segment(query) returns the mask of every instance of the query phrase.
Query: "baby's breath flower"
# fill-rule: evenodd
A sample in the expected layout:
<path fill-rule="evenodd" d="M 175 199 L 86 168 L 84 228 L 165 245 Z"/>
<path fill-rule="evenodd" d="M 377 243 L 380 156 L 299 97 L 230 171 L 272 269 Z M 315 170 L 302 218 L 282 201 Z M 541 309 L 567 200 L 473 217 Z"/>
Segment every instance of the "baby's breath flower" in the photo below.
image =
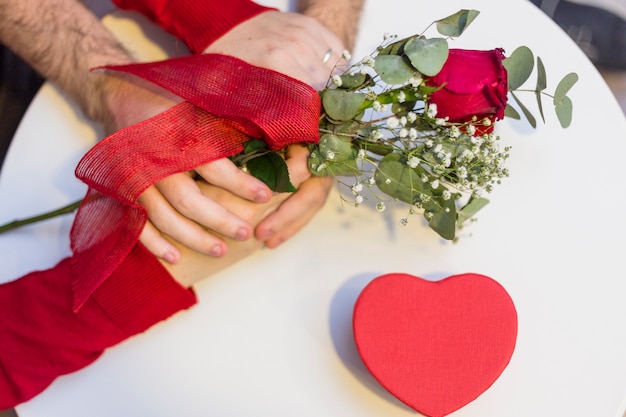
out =
<path fill-rule="evenodd" d="M 395 117 L 390 117 L 388 118 L 386 123 L 388 128 L 393 129 L 397 128 L 399 126 L 400 122 L 400 121 L 397 117 L 393 116 Z"/>
<path fill-rule="evenodd" d="M 373 141 L 378 141 L 376 140 L 382 139 L 383 136 L 381 132 L 380 131 L 376 129 L 371 132 L 370 136 Z"/>
<path fill-rule="evenodd" d="M 442 194 L 443 201 L 444 200 L 449 200 L 451 197 L 451 192 L 448 190 L 444 190 Z"/>
<path fill-rule="evenodd" d="M 419 87 L 422 81 L 422 80 L 421 76 L 415 76 L 415 75 L 409 79 L 408 82 L 413 88 L 415 88 Z"/>
<path fill-rule="evenodd" d="M 326 152 L 326 159 L 331 160 L 333 160 L 335 158 L 335 154 L 334 152 L 329 150 L 329 151 Z"/>
<path fill-rule="evenodd" d="M 372 107 L 375 111 L 379 112 L 383 110 L 383 106 L 379 101 L 375 101 L 372 103 Z"/>
<path fill-rule="evenodd" d="M 436 118 L 435 120 L 435 124 L 439 126 L 444 126 L 446 124 L 447 120 L 447 118 Z"/>
<path fill-rule="evenodd" d="M 436 180 L 433 180 L 430 184 L 433 189 L 437 189 L 440 185 L 440 183 L 438 179 L 434 179 Z"/>
<path fill-rule="evenodd" d="M 404 128 L 403 128 L 398 132 L 398 136 L 401 138 L 405 138 L 407 137 L 409 133 L 408 129 Z"/>
<path fill-rule="evenodd" d="M 342 53 L 342 57 L 343 59 L 348 61 L 351 60 L 352 56 L 350 52 L 348 50 L 344 50 Z"/>
<path fill-rule="evenodd" d="M 359 182 L 356 182 L 352 187 L 352 191 L 356 193 L 360 193 L 363 189 L 363 184 Z"/>
<path fill-rule="evenodd" d="M 360 204 L 364 201 L 364 199 L 362 195 L 356 195 L 355 198 L 355 204 L 359 205 Z"/>
<path fill-rule="evenodd" d="M 410 168 L 415 169 L 419 164 L 419 160 L 417 157 L 413 156 L 408 159 L 407 164 Z"/>
<path fill-rule="evenodd" d="M 379 212 L 383 212 L 386 208 L 385 204 L 382 202 L 378 202 L 376 206 L 376 208 Z"/>
<path fill-rule="evenodd" d="M 358 153 L 357 154 L 357 159 L 361 160 L 365 159 L 366 153 L 367 152 L 363 149 L 359 149 Z"/>
<path fill-rule="evenodd" d="M 466 129 L 468 134 L 472 136 L 474 135 L 476 131 L 476 127 L 474 125 L 470 124 L 471 125 L 468 125 Z"/>
<path fill-rule="evenodd" d="M 418 131 L 414 128 L 410 128 L 409 131 L 409 138 L 412 139 L 417 139 L 418 135 Z"/>
<path fill-rule="evenodd" d="M 335 86 L 340 87 L 342 84 L 342 78 L 338 75 L 334 75 L 332 78 L 332 82 Z"/>
<path fill-rule="evenodd" d="M 460 129 L 456 126 L 452 126 L 449 131 L 449 137 L 453 138 L 457 139 L 456 138 L 460 137 L 461 133 Z"/>
<path fill-rule="evenodd" d="M 371 56 L 367 56 L 363 58 L 362 63 L 367 66 L 373 67 L 375 63 L 375 61 L 373 57 Z"/>
<path fill-rule="evenodd" d="M 412 112 L 407 113 L 407 118 L 408 122 L 413 123 L 417 118 L 417 114 L 411 111 Z"/>
<path fill-rule="evenodd" d="M 399 103 L 404 103 L 406 100 L 406 93 L 405 95 L 404 91 L 400 91 L 397 98 Z"/>
<path fill-rule="evenodd" d="M 435 117 L 437 114 L 437 105 L 434 103 L 429 103 L 428 107 L 427 108 L 426 115 L 430 118 L 435 118 Z"/>

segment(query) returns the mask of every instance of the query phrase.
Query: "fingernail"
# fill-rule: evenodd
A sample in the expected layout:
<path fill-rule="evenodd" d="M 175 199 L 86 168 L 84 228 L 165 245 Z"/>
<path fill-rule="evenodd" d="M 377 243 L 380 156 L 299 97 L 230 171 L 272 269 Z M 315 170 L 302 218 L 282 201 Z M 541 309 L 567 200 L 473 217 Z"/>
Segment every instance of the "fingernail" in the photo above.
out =
<path fill-rule="evenodd" d="M 250 237 L 249 230 L 246 228 L 242 227 L 237 230 L 235 237 L 235 239 L 240 240 L 246 240 Z"/>
<path fill-rule="evenodd" d="M 213 246 L 210 252 L 210 255 L 216 257 L 221 257 L 223 253 L 223 249 L 221 245 L 216 245 L 214 246 Z"/>
<path fill-rule="evenodd" d="M 255 194 L 255 202 L 263 202 L 267 201 L 268 197 L 269 197 L 267 192 L 265 189 L 261 188 L 262 189 L 258 189 Z"/>
<path fill-rule="evenodd" d="M 178 260 L 176 254 L 175 254 L 172 252 L 167 252 L 163 255 L 163 259 L 167 262 L 171 264 L 173 264 L 177 263 Z"/>

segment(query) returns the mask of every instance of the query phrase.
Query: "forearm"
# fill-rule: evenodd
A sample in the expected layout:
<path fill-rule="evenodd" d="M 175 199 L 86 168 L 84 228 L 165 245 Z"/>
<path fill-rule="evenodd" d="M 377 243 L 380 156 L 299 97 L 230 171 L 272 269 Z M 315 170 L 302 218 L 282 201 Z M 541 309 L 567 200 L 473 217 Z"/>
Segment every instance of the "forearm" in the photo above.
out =
<path fill-rule="evenodd" d="M 0 0 L 0 42 L 16 53 L 44 77 L 57 85 L 79 104 L 88 117 L 101 123 L 106 111 L 103 107 L 107 90 L 108 77 L 103 72 L 89 72 L 92 68 L 107 64 L 120 64 L 132 62 L 133 58 L 117 40 L 83 4 L 76 0 Z"/>
<path fill-rule="evenodd" d="M 359 27 L 360 18 L 365 0 L 300 0 L 298 6 L 298 11 L 308 16 L 315 18 L 338 36 L 344 43 L 347 50 L 351 51 L 354 47 Z"/>

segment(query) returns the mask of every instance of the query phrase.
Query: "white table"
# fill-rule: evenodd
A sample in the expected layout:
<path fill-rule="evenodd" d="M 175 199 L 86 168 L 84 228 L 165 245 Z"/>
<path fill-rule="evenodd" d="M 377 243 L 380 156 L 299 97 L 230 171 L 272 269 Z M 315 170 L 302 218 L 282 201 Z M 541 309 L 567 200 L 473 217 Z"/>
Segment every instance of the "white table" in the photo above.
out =
<path fill-rule="evenodd" d="M 569 71 L 579 72 L 580 80 L 571 93 L 576 112 L 571 128 L 562 131 L 551 112 L 546 124 L 533 131 L 522 122 L 504 121 L 498 131 L 513 147 L 509 166 L 512 176 L 491 195 L 491 202 L 459 244 L 443 243 L 416 218 L 406 227 L 397 226 L 402 212 L 342 208 L 335 194 L 308 228 L 276 251 L 263 251 L 198 285 L 199 305 L 108 351 L 93 366 L 59 379 L 37 398 L 16 408 L 21 417 L 228 416 L 413 416 L 412 412 L 379 387 L 360 362 L 350 333 L 353 302 L 364 285 L 380 273 L 399 271 L 434 279 L 468 271 L 486 274 L 501 282 L 515 301 L 519 316 L 518 344 L 510 364 L 496 383 L 475 401 L 452 415 L 456 417 L 523 417 L 532 416 L 622 417 L 626 392 L 626 275 L 623 271 L 623 239 L 626 227 L 619 215 L 626 203 L 622 169 L 626 146 L 626 120 L 615 99 L 591 63 L 558 27 L 525 0 L 420 2 L 370 0 L 365 14 L 355 57 L 366 55 L 378 44 L 384 30 L 408 36 L 425 28 L 428 23 L 463 8 L 476 8 L 483 13 L 454 46 L 485 50 L 502 45 L 508 52 L 525 43 L 544 59 L 551 85 Z M 50 209 L 81 197 L 85 188 L 73 178 L 73 166 L 100 134 L 51 85 L 45 85 L 34 101 L 16 135 L 0 179 L 0 222 Z M 0 280 L 7 281 L 33 269 L 50 267 L 67 253 L 70 216 L 0 236 Z M 143 38 L 135 22 L 121 15 L 106 21 L 127 39 Z M 158 59 L 166 52 L 152 48 L 146 55 Z M 173 45 L 171 38 L 156 36 L 167 45 Z"/>

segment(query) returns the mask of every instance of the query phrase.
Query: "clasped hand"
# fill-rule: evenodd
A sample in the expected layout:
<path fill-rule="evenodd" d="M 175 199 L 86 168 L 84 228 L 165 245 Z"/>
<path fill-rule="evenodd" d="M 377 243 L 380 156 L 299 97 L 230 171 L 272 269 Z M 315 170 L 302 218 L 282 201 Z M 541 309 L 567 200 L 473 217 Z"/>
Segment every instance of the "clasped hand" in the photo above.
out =
<path fill-rule="evenodd" d="M 291 179 L 299 191 L 288 195 L 274 195 L 267 185 L 236 167 L 229 159 L 221 159 L 196 168 L 193 173 L 174 174 L 156 183 L 140 196 L 138 202 L 146 208 L 149 218 L 139 239 L 153 254 L 172 265 L 181 260 L 181 245 L 198 253 L 216 257 L 225 256 L 229 248 L 227 241 L 245 241 L 254 237 L 272 249 L 287 240 L 305 226 L 325 202 L 332 183 L 330 178 L 312 177 L 308 169 L 306 146 L 291 145 L 286 155 Z M 255 65 L 280 72 L 302 81 L 319 90 L 325 86 L 334 66 L 344 50 L 342 43 L 334 34 L 314 19 L 300 14 L 268 11 L 239 24 L 208 47 L 204 52 L 231 55 Z M 109 117 L 105 127 L 112 132 L 154 116 L 181 102 L 180 98 L 147 82 L 126 75 L 115 75 L 117 86 L 108 99 Z"/>

